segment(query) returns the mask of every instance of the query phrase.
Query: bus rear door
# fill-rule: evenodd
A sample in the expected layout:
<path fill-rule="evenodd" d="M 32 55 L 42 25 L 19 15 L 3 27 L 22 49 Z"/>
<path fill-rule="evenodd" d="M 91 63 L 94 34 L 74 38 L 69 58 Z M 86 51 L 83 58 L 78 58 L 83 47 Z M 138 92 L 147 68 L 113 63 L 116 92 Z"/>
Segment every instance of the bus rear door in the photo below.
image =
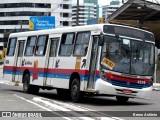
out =
<path fill-rule="evenodd" d="M 46 77 L 45 85 L 49 86 L 53 85 L 52 81 L 51 81 L 54 77 L 54 72 L 56 65 L 56 56 L 59 40 L 59 38 L 50 38 L 50 42 L 51 44 L 50 45 L 49 56 L 47 68 L 47 77 L 46 75 L 47 79 Z"/>
<path fill-rule="evenodd" d="M 22 82 L 19 80 L 22 80 L 22 76 L 23 72 L 21 68 L 23 63 L 22 61 L 23 57 L 24 48 L 25 42 L 25 40 L 18 40 L 17 48 L 16 52 L 17 50 L 17 53 L 15 57 L 15 66 L 14 64 L 15 67 L 14 72 L 13 76 L 14 74 L 13 79 L 15 81 L 17 81 Z"/>
<path fill-rule="evenodd" d="M 47 47 L 49 39 L 48 40 L 49 36 L 48 34 L 43 34 L 45 35 L 39 35 L 37 41 L 34 53 L 34 57 L 31 59 L 27 58 L 29 59 L 27 59 L 28 61 L 33 60 L 33 71 L 32 80 L 31 82 L 30 80 L 31 84 L 36 85 L 43 86 L 44 84 L 45 79 L 46 81 L 46 77 L 47 71 L 46 71 L 48 63 L 48 47 Z"/>

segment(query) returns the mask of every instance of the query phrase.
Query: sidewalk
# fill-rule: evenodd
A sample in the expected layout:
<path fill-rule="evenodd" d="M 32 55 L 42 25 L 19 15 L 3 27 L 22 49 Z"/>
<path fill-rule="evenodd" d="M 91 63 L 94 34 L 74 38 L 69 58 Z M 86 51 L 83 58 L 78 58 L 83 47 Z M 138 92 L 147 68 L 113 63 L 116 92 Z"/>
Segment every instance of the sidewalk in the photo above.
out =
<path fill-rule="evenodd" d="M 14 83 L 16 82 L 12 82 L 3 78 L 3 65 L 0 65 L 0 84 L 12 85 L 13 86 L 22 86 L 22 83 L 20 83 L 17 85 Z"/>
<path fill-rule="evenodd" d="M 153 90 L 160 91 L 160 83 L 153 83 Z"/>

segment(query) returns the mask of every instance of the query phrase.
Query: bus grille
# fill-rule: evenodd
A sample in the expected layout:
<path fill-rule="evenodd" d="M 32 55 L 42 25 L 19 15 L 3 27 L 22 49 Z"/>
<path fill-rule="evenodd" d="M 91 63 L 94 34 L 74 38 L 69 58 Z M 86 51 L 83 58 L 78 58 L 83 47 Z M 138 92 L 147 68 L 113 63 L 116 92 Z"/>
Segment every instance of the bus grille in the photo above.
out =
<path fill-rule="evenodd" d="M 114 80 L 112 80 L 110 81 L 112 85 L 124 87 L 131 88 L 141 89 L 143 88 L 150 87 L 145 84 L 141 84 L 128 82 L 120 81 Z"/>

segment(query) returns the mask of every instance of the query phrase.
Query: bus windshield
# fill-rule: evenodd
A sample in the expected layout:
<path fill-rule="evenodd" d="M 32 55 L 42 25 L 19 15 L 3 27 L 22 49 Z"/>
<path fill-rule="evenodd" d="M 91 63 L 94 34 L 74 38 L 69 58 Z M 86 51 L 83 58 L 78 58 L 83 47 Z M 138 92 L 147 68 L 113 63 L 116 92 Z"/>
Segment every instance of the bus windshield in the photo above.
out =
<path fill-rule="evenodd" d="M 108 35 L 104 36 L 104 43 L 102 47 L 101 62 L 101 66 L 105 69 L 126 74 L 140 75 L 144 75 L 149 76 L 153 75 L 154 71 L 154 46 L 153 44 L 142 41 L 139 41 L 131 39 L 125 38 L 121 38 L 114 36 L 106 36 Z"/>

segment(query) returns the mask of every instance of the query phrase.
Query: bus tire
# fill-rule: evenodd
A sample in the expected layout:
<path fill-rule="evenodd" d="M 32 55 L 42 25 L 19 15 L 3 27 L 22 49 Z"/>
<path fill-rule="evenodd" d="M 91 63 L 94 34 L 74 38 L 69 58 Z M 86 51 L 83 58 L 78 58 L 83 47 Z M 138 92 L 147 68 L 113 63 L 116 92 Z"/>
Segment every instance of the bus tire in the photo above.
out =
<path fill-rule="evenodd" d="M 70 90 L 71 92 L 71 97 L 72 101 L 76 102 L 80 102 L 82 100 L 83 96 L 82 92 L 80 92 L 80 83 L 78 79 L 73 79 L 73 81 L 72 81 Z"/>
<path fill-rule="evenodd" d="M 39 87 L 34 85 L 30 85 L 30 78 L 29 74 L 25 74 L 24 77 L 23 85 L 23 89 L 24 93 L 33 94 L 37 94 L 39 91 Z"/>
<path fill-rule="evenodd" d="M 129 99 L 129 97 L 120 96 L 116 96 L 117 101 L 121 103 L 126 103 Z"/>

